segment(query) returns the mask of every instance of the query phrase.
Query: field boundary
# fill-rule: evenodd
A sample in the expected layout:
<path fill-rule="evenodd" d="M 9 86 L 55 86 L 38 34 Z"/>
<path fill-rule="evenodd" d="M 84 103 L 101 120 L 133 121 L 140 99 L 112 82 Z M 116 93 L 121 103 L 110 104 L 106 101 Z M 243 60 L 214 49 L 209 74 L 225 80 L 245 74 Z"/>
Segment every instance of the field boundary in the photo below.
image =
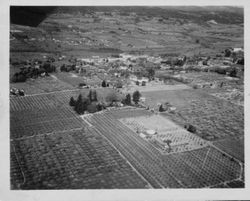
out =
<path fill-rule="evenodd" d="M 131 167 L 144 181 L 148 184 L 150 188 L 153 188 L 149 181 L 142 175 L 138 171 L 128 160 L 116 147 L 109 139 L 105 136 L 96 128 L 94 128 L 99 134 L 100 135 L 106 140 L 107 140 L 108 143 L 119 153 L 122 158 L 124 158 L 124 159 Z M 164 187 L 160 184 L 158 182 L 158 180 L 157 182 L 163 189 Z"/>

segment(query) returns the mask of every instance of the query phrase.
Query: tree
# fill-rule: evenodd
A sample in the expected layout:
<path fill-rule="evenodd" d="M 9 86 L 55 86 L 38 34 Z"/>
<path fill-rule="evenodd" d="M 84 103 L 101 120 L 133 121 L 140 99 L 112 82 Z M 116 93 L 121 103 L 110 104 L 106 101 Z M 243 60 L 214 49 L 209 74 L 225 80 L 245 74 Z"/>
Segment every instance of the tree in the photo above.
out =
<path fill-rule="evenodd" d="M 140 92 L 138 90 L 134 92 L 133 95 L 133 101 L 136 103 L 134 104 L 138 104 L 139 101 L 141 96 Z"/>
<path fill-rule="evenodd" d="M 196 133 L 196 129 L 193 125 L 189 124 L 190 125 L 185 125 L 184 128 L 188 129 L 186 130 L 192 133 Z"/>
<path fill-rule="evenodd" d="M 232 77 L 236 77 L 237 75 L 237 71 L 234 67 L 233 69 L 230 73 L 229 76 Z"/>
<path fill-rule="evenodd" d="M 124 102 L 125 102 L 126 105 L 131 105 L 131 95 L 129 94 L 127 94 Z"/>
<path fill-rule="evenodd" d="M 114 92 L 111 93 L 106 96 L 106 101 L 110 103 L 111 105 L 113 102 L 117 102 L 119 99 L 116 93 Z"/>
<path fill-rule="evenodd" d="M 237 62 L 237 64 L 244 65 L 244 58 L 240 58 Z"/>
<path fill-rule="evenodd" d="M 87 108 L 90 103 L 90 102 L 88 98 L 82 98 L 82 95 L 80 94 L 77 99 L 76 103 L 75 104 L 75 108 L 74 106 L 75 111 L 79 114 L 84 114 L 84 113 L 87 109 Z"/>
<path fill-rule="evenodd" d="M 97 94 L 96 90 L 93 90 L 92 95 L 92 101 L 97 101 Z"/>
<path fill-rule="evenodd" d="M 76 102 L 72 96 L 70 99 L 69 105 L 71 106 L 75 106 L 76 104 Z"/>
<path fill-rule="evenodd" d="M 24 95 L 24 90 L 18 90 L 18 94 L 21 96 L 24 96 L 25 94 Z"/>
<path fill-rule="evenodd" d="M 56 67 L 53 65 L 52 65 L 48 62 L 47 62 L 43 64 L 42 67 L 43 68 L 44 68 L 46 72 L 51 73 L 56 71 Z"/>
<path fill-rule="evenodd" d="M 204 65 L 208 65 L 208 64 L 207 60 L 205 60 L 201 63 Z"/>
<path fill-rule="evenodd" d="M 103 80 L 102 85 L 102 87 L 106 87 L 107 86 L 105 80 Z"/>
<path fill-rule="evenodd" d="M 85 109 L 84 108 L 83 100 L 82 99 L 82 95 L 80 94 L 77 99 L 77 100 L 75 104 L 75 108 L 74 108 L 77 113 L 80 114 L 84 114 Z"/>
<path fill-rule="evenodd" d="M 60 68 L 60 70 L 61 72 L 66 71 L 66 65 L 64 63 Z"/>
<path fill-rule="evenodd" d="M 97 94 L 96 90 L 90 90 L 88 96 L 88 97 L 90 101 L 90 102 L 95 101 L 97 101 Z"/>
<path fill-rule="evenodd" d="M 163 112 L 164 110 L 162 104 L 161 104 L 159 108 L 159 112 Z"/>
<path fill-rule="evenodd" d="M 26 76 L 21 73 L 15 73 L 13 77 L 12 78 L 12 82 L 25 82 L 27 78 L 26 77 Z"/>
<path fill-rule="evenodd" d="M 147 69 L 148 75 L 149 79 L 150 78 L 154 77 L 155 73 L 155 70 L 153 68 L 149 68 Z"/>
<path fill-rule="evenodd" d="M 223 56 L 228 57 L 230 57 L 232 52 L 231 51 L 230 49 L 225 49 L 225 55 Z"/>
<path fill-rule="evenodd" d="M 96 105 L 97 111 L 101 111 L 103 109 L 103 105 L 100 103 L 99 103 Z"/>

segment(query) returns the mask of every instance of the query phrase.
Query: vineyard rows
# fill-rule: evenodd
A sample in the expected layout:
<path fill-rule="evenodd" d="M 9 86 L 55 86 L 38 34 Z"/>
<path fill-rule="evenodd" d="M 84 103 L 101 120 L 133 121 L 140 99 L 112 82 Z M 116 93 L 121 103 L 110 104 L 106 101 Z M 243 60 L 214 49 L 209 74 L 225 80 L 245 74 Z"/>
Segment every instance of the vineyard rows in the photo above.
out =
<path fill-rule="evenodd" d="M 154 124 L 150 119 L 154 117 L 154 113 L 139 108 L 113 109 L 94 114 L 79 116 L 73 111 L 68 102 L 72 95 L 75 99 L 81 90 L 72 91 L 57 92 L 40 95 L 10 98 L 10 125 L 11 147 L 11 183 L 13 189 L 51 189 L 108 188 L 146 188 L 150 186 L 157 188 L 196 188 L 220 186 L 238 188 L 244 186 L 244 170 L 235 158 L 244 161 L 243 139 L 221 139 L 231 136 L 239 136 L 243 138 L 244 128 L 244 123 L 243 109 L 235 105 L 209 97 L 198 99 L 190 99 L 188 105 L 183 104 L 180 110 L 177 106 L 178 114 L 167 114 L 173 121 L 183 125 L 188 122 L 196 127 L 198 136 L 213 135 L 222 140 L 212 143 L 217 147 L 233 157 L 228 156 L 211 146 L 199 147 L 195 150 L 165 155 L 160 152 L 158 146 L 142 138 L 118 119 L 132 118 L 136 119 L 145 117 L 149 118 L 148 125 L 143 124 L 146 129 Z M 180 140 L 187 141 L 196 141 L 197 137 L 193 133 L 189 136 L 176 136 L 173 132 L 180 134 L 178 130 L 166 123 L 165 127 L 158 130 L 167 133 L 167 137 L 160 133 L 158 137 L 163 139 L 171 137 L 174 143 L 178 144 Z M 120 156 L 123 155 L 136 170 L 136 171 Z M 111 146 L 110 143 L 116 147 Z"/>
<path fill-rule="evenodd" d="M 28 96 L 20 97 L 16 97 L 10 98 L 10 112 L 17 111 L 29 110 L 33 110 L 37 109 L 37 110 L 46 108 L 47 109 L 59 107 L 63 107 L 68 106 L 69 108 L 69 104 L 70 97 L 79 94 L 80 90 L 72 90 L 73 91 L 52 92 L 54 93 L 43 94 Z"/>
<path fill-rule="evenodd" d="M 144 109 L 134 108 L 129 109 L 131 108 L 128 109 L 114 110 L 110 110 L 110 114 L 111 114 L 117 119 L 127 118 L 130 117 L 128 118 L 143 116 L 150 116 L 154 114 Z"/>
<path fill-rule="evenodd" d="M 97 130 L 114 144 L 117 148 L 128 160 L 151 184 L 154 188 L 167 187 L 173 188 L 184 187 L 190 188 L 197 187 L 204 187 L 239 178 L 241 171 L 241 167 L 236 161 L 232 161 L 229 157 L 223 155 L 222 153 L 211 147 L 207 147 L 200 149 L 182 153 L 167 155 L 163 155 L 151 144 L 139 137 L 131 130 L 120 122 L 113 116 L 106 113 L 91 116 L 89 119 L 93 125 L 95 125 Z"/>
<path fill-rule="evenodd" d="M 36 111 L 37 110 L 28 110 L 13 112 L 10 113 L 10 135 L 12 139 L 42 134 L 73 129 L 87 126 L 87 124 L 79 117 L 75 114 L 71 110 L 67 108 L 62 108 L 58 109 L 54 108 L 52 109 L 44 109 Z"/>
<path fill-rule="evenodd" d="M 139 131 L 139 133 L 145 133 L 149 130 L 153 130 L 157 131 L 157 135 L 148 136 L 146 139 L 154 144 L 160 151 L 164 151 L 165 154 L 187 151 L 200 148 L 205 146 L 208 144 L 204 140 L 200 138 L 195 135 L 190 133 L 174 123 L 168 119 L 158 115 L 150 115 L 149 111 L 147 116 L 124 118 L 118 119 L 123 123 L 130 128 L 135 132 Z M 171 140 L 171 150 L 166 152 L 164 148 L 169 146 L 163 140 Z"/>
<path fill-rule="evenodd" d="M 83 188 L 87 189 L 110 188 L 147 188 L 148 186 L 147 182 L 142 179 L 119 154 L 113 147 L 94 130 L 86 127 L 85 129 L 77 131 L 69 131 L 65 133 L 58 133 L 50 135 L 43 135 L 30 138 L 15 140 L 11 142 L 12 146 L 11 153 L 11 159 L 12 188 L 31 189 L 79 189 Z"/>
<path fill-rule="evenodd" d="M 188 105 L 179 109 L 177 114 L 163 114 L 170 117 L 174 121 L 182 125 L 189 123 L 193 125 L 197 128 L 197 134 L 203 137 L 209 136 L 213 136 L 218 139 L 221 139 L 226 137 L 243 136 L 244 132 L 244 115 L 243 108 L 220 100 L 216 101 L 216 99 L 212 98 L 207 98 L 206 100 L 202 100 L 198 99 L 190 101 Z"/>
<path fill-rule="evenodd" d="M 217 147 L 231 155 L 236 158 L 243 162 L 244 162 L 244 139 L 242 138 L 229 138 L 231 139 L 227 139 L 214 142 L 213 144 Z"/>

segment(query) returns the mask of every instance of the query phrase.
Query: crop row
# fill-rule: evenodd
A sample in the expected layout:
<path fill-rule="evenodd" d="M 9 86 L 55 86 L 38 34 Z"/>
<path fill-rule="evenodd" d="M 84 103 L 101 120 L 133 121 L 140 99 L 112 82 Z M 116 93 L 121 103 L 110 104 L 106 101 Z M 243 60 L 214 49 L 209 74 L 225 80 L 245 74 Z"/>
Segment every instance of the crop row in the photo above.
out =
<path fill-rule="evenodd" d="M 241 139 L 237 138 L 229 138 L 231 139 L 227 139 L 214 142 L 213 144 L 222 150 L 226 152 L 232 156 L 238 159 L 243 162 L 244 162 L 244 140 L 242 137 Z"/>
<path fill-rule="evenodd" d="M 165 146 L 167 146 L 167 144 L 163 141 L 166 140 L 171 140 L 171 153 L 186 151 L 203 147 L 205 145 L 206 145 L 205 141 L 195 135 L 192 134 L 188 132 L 182 128 L 176 125 L 172 122 L 165 118 L 163 120 L 162 117 L 157 115 L 153 116 L 151 114 L 151 116 L 147 118 L 147 124 L 144 123 L 146 122 L 140 122 L 140 118 L 124 118 L 119 120 L 135 132 L 139 130 L 139 131 L 143 133 L 147 130 L 146 127 L 149 129 L 155 129 L 155 127 L 158 131 L 157 135 L 153 135 L 149 141 L 156 145 L 159 150 L 161 151 L 165 150 Z M 152 120 L 154 116 L 157 119 Z M 157 122 L 157 125 L 154 123 Z"/>
<path fill-rule="evenodd" d="M 140 109 L 132 108 L 133 109 L 112 110 L 110 112 L 114 117 L 118 119 L 130 117 L 147 116 L 153 115 L 152 114 L 152 113 L 144 109 Z"/>
<path fill-rule="evenodd" d="M 213 148 L 208 147 L 202 149 L 194 150 L 189 152 L 185 152 L 181 154 L 175 154 L 169 155 L 164 159 L 166 163 L 166 167 L 175 169 L 176 176 L 180 178 L 182 182 L 186 184 L 189 187 L 197 187 L 214 185 L 221 182 L 230 180 L 238 178 L 240 175 L 240 166 L 236 161 L 231 161 L 229 157 L 223 156 L 220 152 Z M 175 163 L 171 162 L 175 160 Z"/>
<path fill-rule="evenodd" d="M 239 177 L 240 167 L 238 163 L 229 159 L 228 157 L 222 158 L 224 156 L 218 151 L 211 147 L 207 157 L 206 157 L 206 153 L 207 148 L 200 149 L 184 153 L 172 154 L 163 157 L 154 146 L 142 139 L 124 125 L 118 121 L 111 115 L 103 113 L 105 114 L 95 115 L 92 118 L 92 124 L 106 137 L 107 137 L 141 174 L 156 188 L 163 187 L 170 187 L 174 188 L 181 187 L 203 187 L 230 180 Z M 208 159 L 204 162 L 204 158 Z M 191 162 L 192 160 L 196 161 Z"/>
<path fill-rule="evenodd" d="M 244 133 L 244 113 L 242 107 L 227 103 L 225 101 L 217 100 L 214 98 L 209 98 L 205 100 L 198 99 L 190 101 L 190 103 L 180 109 L 176 115 L 172 114 L 167 114 L 172 120 L 181 124 L 189 123 L 193 125 L 197 128 L 197 133 L 201 136 L 207 136 L 212 135 L 217 138 L 221 138 L 237 136 L 242 136 Z"/>
<path fill-rule="evenodd" d="M 19 182 L 19 187 L 23 189 L 79 189 L 83 188 L 87 189 L 110 188 L 145 188 L 147 184 L 129 165 L 110 144 L 92 129 L 86 128 L 78 131 L 70 131 L 66 133 L 59 133 L 48 135 L 38 136 L 21 140 L 16 140 L 12 141 L 12 145 L 16 148 L 11 150 L 12 154 L 14 150 L 20 163 L 15 162 L 13 157 L 14 163 L 11 163 L 11 169 L 18 170 L 19 167 L 25 176 L 25 182 L 17 179 L 14 175 L 15 171 L 11 171 L 12 185 L 13 188 L 17 188 Z"/>
<path fill-rule="evenodd" d="M 101 114 L 103 115 L 95 115 L 91 118 L 92 122 L 101 133 L 113 143 L 114 145 L 129 161 L 150 183 L 153 187 L 157 188 L 164 187 L 181 187 L 181 185 L 172 177 L 170 172 L 165 172 L 159 165 L 160 160 L 158 156 L 160 155 L 158 151 L 151 145 L 147 143 L 139 137 L 135 136 L 135 134 L 125 126 L 118 121 L 114 120 L 110 116 Z"/>
<path fill-rule="evenodd" d="M 61 91 L 52 93 L 35 95 L 29 96 L 20 97 L 16 97 L 10 98 L 10 111 L 16 111 L 31 110 L 35 110 L 47 108 L 47 109 L 52 108 L 61 107 L 67 105 L 68 105 L 70 97 L 73 95 L 79 94 L 79 90 L 74 90 L 70 91 Z"/>
<path fill-rule="evenodd" d="M 86 123 L 79 117 L 75 114 L 70 109 L 66 108 L 57 109 L 53 108 L 53 109 L 34 110 L 16 111 L 10 113 L 10 135 L 12 139 L 28 136 L 39 135 L 39 134 L 48 133 L 59 131 L 63 131 L 71 129 L 80 128 L 89 125 Z"/>

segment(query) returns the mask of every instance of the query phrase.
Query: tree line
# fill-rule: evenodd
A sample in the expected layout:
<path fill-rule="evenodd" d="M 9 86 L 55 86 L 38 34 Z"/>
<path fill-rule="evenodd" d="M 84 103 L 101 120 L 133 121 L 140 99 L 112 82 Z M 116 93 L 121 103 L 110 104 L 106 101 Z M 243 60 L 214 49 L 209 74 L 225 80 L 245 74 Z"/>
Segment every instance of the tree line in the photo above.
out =
<path fill-rule="evenodd" d="M 107 103 L 98 101 L 97 97 L 97 93 L 96 90 L 90 90 L 87 96 L 85 97 L 81 94 L 80 93 L 76 100 L 72 97 L 70 98 L 69 105 L 74 108 L 75 112 L 81 115 L 85 113 L 86 112 L 92 113 L 100 111 L 110 106 L 114 106 L 116 104 L 113 104 L 119 102 L 119 99 L 115 93 L 112 93 L 107 96 L 106 99 L 109 103 L 108 105 Z M 135 91 L 132 95 L 132 98 L 131 95 L 128 93 L 121 101 L 121 103 L 124 105 L 132 105 L 132 100 L 136 105 L 139 103 L 141 95 L 139 91 Z"/>

